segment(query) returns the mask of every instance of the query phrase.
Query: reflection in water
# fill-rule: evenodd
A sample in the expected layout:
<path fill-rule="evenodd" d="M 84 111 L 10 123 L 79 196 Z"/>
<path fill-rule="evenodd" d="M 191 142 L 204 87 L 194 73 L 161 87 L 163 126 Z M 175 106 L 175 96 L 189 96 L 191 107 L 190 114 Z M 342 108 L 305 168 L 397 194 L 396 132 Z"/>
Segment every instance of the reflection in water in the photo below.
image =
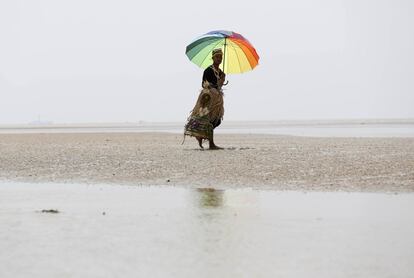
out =
<path fill-rule="evenodd" d="M 199 203 L 201 207 L 219 207 L 223 206 L 224 198 L 223 199 L 224 194 L 224 190 L 217 190 L 213 188 L 198 188 L 197 191 L 199 194 Z"/>
<path fill-rule="evenodd" d="M 352 277 L 412 277 L 414 252 L 414 194 L 346 193 L 318 193 L 286 192 L 228 189 L 224 191 L 206 188 L 188 190 L 183 188 L 69 184 L 17 184 L 0 182 L 0 224 L 7 229 L 0 229 L 0 244 L 0 249 L 12 252 L 0 252 L 0 259 L 6 267 L 0 267 L 0 277 L 31 277 L 34 273 L 41 277 L 62 277 L 62 267 L 50 267 L 50 254 L 54 254 L 53 261 L 57 266 L 64 265 L 64 274 L 69 277 L 85 277 L 94 276 L 111 277 L 122 271 L 123 276 L 140 277 L 280 277 L 292 278 L 297 277 L 339 278 Z M 54 216 L 35 213 L 44 207 L 57 209 L 63 213 Z M 102 216 L 103 207 L 108 214 Z M 86 264 L 92 266 L 85 269 Z"/>

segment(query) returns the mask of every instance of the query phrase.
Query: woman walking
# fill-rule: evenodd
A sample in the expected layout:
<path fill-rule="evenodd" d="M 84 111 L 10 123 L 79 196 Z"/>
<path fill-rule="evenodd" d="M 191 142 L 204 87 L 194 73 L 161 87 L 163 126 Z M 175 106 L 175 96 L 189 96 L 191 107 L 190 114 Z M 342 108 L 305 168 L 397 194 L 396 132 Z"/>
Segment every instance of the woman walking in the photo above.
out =
<path fill-rule="evenodd" d="M 214 129 L 221 124 L 224 113 L 224 105 L 222 87 L 225 81 L 225 74 L 219 67 L 223 58 L 223 53 L 221 49 L 215 49 L 212 53 L 213 64 L 205 69 L 202 80 L 202 89 L 197 100 L 196 104 L 191 113 L 185 126 L 184 136 L 188 135 L 195 137 L 200 147 L 203 148 L 203 140 L 209 140 L 209 149 L 213 150 L 222 149 L 214 144 Z"/>

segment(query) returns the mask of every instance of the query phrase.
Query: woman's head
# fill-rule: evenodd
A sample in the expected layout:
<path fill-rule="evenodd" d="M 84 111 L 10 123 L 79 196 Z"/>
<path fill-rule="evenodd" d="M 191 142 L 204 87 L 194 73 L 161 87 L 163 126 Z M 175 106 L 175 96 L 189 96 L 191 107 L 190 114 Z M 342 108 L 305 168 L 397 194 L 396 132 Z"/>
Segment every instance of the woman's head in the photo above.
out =
<path fill-rule="evenodd" d="M 212 53 L 213 64 L 214 63 L 216 65 L 220 65 L 222 61 L 223 53 L 221 49 L 214 49 Z"/>

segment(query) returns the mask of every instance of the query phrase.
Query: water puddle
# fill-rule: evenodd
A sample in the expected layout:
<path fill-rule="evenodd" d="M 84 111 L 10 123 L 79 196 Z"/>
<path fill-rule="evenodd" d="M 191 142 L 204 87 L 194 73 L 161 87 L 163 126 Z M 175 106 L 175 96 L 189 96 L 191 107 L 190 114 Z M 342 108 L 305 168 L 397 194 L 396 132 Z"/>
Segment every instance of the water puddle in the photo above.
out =
<path fill-rule="evenodd" d="M 0 186 L 0 262 L 0 277 L 167 277 L 412 277 L 414 268 L 414 194 L 352 193 L 315 193 L 244 190 L 224 190 L 209 188 L 187 189 L 183 188 L 104 185 L 62 184 L 28 184 L 2 182 Z M 43 211 L 59 213 L 38 213 Z"/>

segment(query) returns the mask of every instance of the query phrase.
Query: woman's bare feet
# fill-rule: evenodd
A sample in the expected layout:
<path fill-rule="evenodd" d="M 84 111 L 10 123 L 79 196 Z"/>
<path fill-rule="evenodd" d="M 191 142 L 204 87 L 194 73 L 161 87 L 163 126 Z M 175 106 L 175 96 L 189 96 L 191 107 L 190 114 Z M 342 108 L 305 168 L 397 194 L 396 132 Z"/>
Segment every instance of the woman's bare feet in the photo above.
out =
<path fill-rule="evenodd" d="M 202 143 L 203 139 L 200 137 L 196 137 L 196 141 L 197 140 L 200 147 L 200 148 L 204 149 L 204 146 L 203 148 Z"/>
<path fill-rule="evenodd" d="M 212 150 L 217 150 L 224 149 L 214 144 L 210 144 L 209 149 Z"/>
<path fill-rule="evenodd" d="M 209 149 L 211 150 L 215 150 L 224 149 L 220 147 L 219 147 L 216 145 L 215 145 L 213 137 L 213 132 L 212 132 L 209 137 Z"/>

